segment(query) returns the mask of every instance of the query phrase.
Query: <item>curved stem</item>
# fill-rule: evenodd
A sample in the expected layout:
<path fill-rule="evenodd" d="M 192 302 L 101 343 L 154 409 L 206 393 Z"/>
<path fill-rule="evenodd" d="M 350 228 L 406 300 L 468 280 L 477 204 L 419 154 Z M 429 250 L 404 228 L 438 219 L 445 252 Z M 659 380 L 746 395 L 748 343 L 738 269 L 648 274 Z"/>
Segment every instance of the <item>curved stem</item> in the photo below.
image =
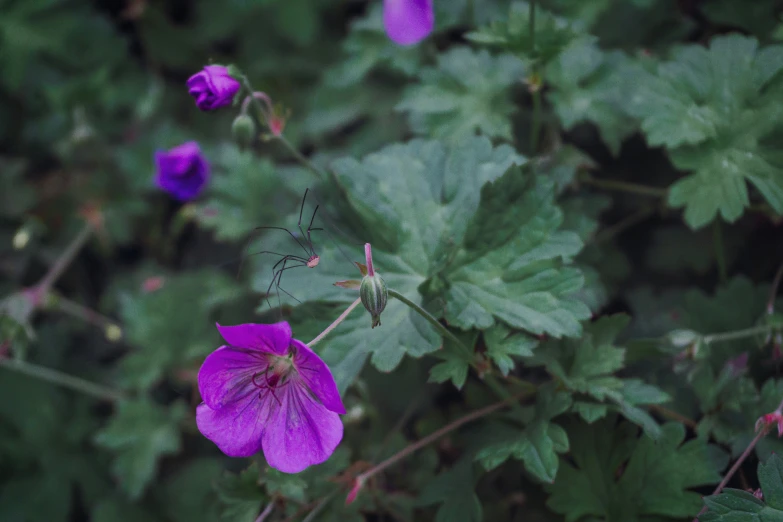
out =
<path fill-rule="evenodd" d="M 773 280 L 767 304 L 767 313 L 771 315 L 774 311 L 774 305 L 778 290 L 780 284 L 783 277 L 783 264 L 781 264 Z"/>
<path fill-rule="evenodd" d="M 426 446 L 445 435 L 457 429 L 467 423 L 477 420 L 509 405 L 514 404 L 531 393 L 529 392 L 524 392 L 487 406 L 469 413 L 459 418 L 418 441 L 407 446 L 387 459 L 358 475 L 355 480 L 354 492 L 358 493 L 358 491 L 367 480 L 403 459 L 409 455 Z"/>
<path fill-rule="evenodd" d="M 769 331 L 769 326 L 758 326 L 741 330 L 704 336 L 703 339 L 704 343 L 709 344 L 717 342 L 722 342 L 729 341 L 751 337 L 760 333 L 765 333 Z"/>
<path fill-rule="evenodd" d="M 266 519 L 272 512 L 275 506 L 275 505 L 274 501 L 269 503 L 266 507 L 256 519 L 255 522 L 264 522 Z"/>
<path fill-rule="evenodd" d="M 326 176 L 321 169 L 320 169 L 291 144 L 283 135 L 275 136 L 297 160 L 310 171 L 315 174 L 318 179 L 322 181 Z"/>
<path fill-rule="evenodd" d="M 47 368 L 23 361 L 4 358 L 0 358 L 0 367 L 33 377 L 89 395 L 101 399 L 109 401 L 116 401 L 124 399 L 125 395 L 120 392 L 53 369 Z"/>
<path fill-rule="evenodd" d="M 633 183 L 615 180 L 596 179 L 588 175 L 583 175 L 578 178 L 582 183 L 600 188 L 653 197 L 660 198 L 665 197 L 667 193 L 667 189 L 646 186 Z"/>
<path fill-rule="evenodd" d="M 54 284 L 68 267 L 82 248 L 92 235 L 94 228 L 90 223 L 86 223 L 80 232 L 68 246 L 64 252 L 60 255 L 41 281 L 35 286 L 41 296 L 45 296 Z"/>
<path fill-rule="evenodd" d="M 466 355 L 472 355 L 472 350 L 463 343 L 434 317 L 424 309 L 398 292 L 392 289 L 388 289 L 388 295 L 399 300 L 415 311 L 437 329 L 443 336 L 448 338 L 455 343 L 458 347 L 464 351 Z"/>
<path fill-rule="evenodd" d="M 308 347 L 312 347 L 319 342 L 342 322 L 343 322 L 348 315 L 356 308 L 361 301 L 361 298 L 357 298 L 341 315 L 322 332 L 315 338 L 307 344 Z"/>

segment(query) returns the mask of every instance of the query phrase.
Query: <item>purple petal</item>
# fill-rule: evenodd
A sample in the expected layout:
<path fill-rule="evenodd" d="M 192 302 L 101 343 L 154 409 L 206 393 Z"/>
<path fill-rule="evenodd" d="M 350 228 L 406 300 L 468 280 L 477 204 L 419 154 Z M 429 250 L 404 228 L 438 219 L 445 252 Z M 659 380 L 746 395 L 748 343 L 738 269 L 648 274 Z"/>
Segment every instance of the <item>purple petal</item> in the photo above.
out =
<path fill-rule="evenodd" d="M 340 414 L 345 414 L 346 410 L 342 402 L 334 379 L 330 370 L 323 360 L 301 341 L 293 339 L 292 343 L 296 350 L 294 364 L 302 380 L 323 404 L 327 409 Z"/>
<path fill-rule="evenodd" d="M 235 347 L 250 349 L 281 356 L 288 354 L 292 334 L 290 326 L 286 321 L 272 324 L 256 324 L 250 323 L 233 326 L 222 326 L 217 324 L 218 331 L 228 344 Z"/>
<path fill-rule="evenodd" d="M 293 379 L 276 390 L 279 405 L 271 396 L 271 411 L 262 436 L 262 441 L 265 458 L 271 467 L 287 473 L 297 473 L 312 465 L 322 463 L 329 458 L 343 437 L 343 427 L 338 414 L 328 410 L 309 393 L 302 382 Z"/>
<path fill-rule="evenodd" d="M 429 35 L 434 26 L 434 16 L 432 0 L 384 0 L 384 25 L 389 38 L 399 45 L 411 45 L 419 42 Z"/>
<path fill-rule="evenodd" d="M 222 452 L 231 457 L 248 457 L 257 453 L 262 448 L 262 440 L 268 412 L 254 393 L 249 395 L 245 399 L 217 410 L 210 409 L 208 405 L 203 403 L 197 407 L 196 418 L 198 428 L 204 436 L 215 443 Z"/>
<path fill-rule="evenodd" d="M 252 381 L 254 375 L 267 369 L 268 362 L 265 356 L 260 352 L 252 350 L 240 350 L 223 345 L 206 358 L 199 371 L 198 380 L 199 391 L 204 402 L 213 410 L 220 409 L 249 395 L 258 392 Z"/>

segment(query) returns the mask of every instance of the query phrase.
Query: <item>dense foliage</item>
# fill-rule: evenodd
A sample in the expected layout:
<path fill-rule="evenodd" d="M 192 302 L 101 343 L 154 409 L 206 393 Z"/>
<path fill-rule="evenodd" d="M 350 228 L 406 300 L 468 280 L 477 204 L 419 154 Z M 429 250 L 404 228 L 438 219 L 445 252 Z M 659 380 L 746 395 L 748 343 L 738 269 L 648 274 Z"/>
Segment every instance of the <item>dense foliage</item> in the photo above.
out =
<path fill-rule="evenodd" d="M 623 522 L 783 520 L 783 410 L 783 264 L 783 8 L 777 0 L 537 0 L 436 0 L 433 33 L 416 45 L 397 46 L 383 30 L 383 0 L 0 0 L 0 519 L 4 522 L 206 522 L 399 520 Z M 250 459 L 227 458 L 197 430 L 198 369 L 222 342 L 214 325 L 288 321 L 297 340 L 313 340 L 358 298 L 367 242 L 390 294 L 377 325 L 360 305 L 312 348 L 329 365 L 345 406 L 343 442 L 326 462 L 291 475 L 269 467 L 261 453 Z M 211 171 L 202 194 L 182 202 L 155 186 L 156 153 L 196 141 Z M 210 112 L 197 108 L 185 82 L 208 64 L 226 64 L 243 85 L 233 104 Z M 257 252 L 304 255 L 297 243 L 314 214 L 312 240 L 319 264 L 273 274 L 278 257 Z M 253 99 L 251 123 L 234 121 L 251 86 L 269 97 Z"/>

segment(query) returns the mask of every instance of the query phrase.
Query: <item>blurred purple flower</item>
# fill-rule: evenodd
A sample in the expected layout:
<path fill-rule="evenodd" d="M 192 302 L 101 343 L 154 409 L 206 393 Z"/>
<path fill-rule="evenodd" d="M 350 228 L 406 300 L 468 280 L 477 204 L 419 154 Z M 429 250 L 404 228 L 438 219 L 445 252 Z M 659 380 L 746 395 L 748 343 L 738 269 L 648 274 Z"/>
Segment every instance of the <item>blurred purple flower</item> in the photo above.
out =
<path fill-rule="evenodd" d="M 400 45 L 412 45 L 418 43 L 431 33 L 434 23 L 433 0 L 384 0 L 384 25 L 387 33 L 391 40 Z"/>
<path fill-rule="evenodd" d="M 262 450 L 269 465 L 283 472 L 296 473 L 328 459 L 342 439 L 343 427 L 338 414 L 344 414 L 345 410 L 331 372 L 325 363 L 303 343 L 294 339 L 287 321 L 273 324 L 243 324 L 235 326 L 216 326 L 227 343 L 208 356 L 201 367 L 198 377 L 199 389 L 204 402 L 197 407 L 197 425 L 203 435 L 214 442 L 226 455 L 234 457 L 249 457 Z"/>
<path fill-rule="evenodd" d="M 196 100 L 196 104 L 198 108 L 204 111 L 211 111 L 231 104 L 234 96 L 240 90 L 240 84 L 237 80 L 230 76 L 226 67 L 221 65 L 211 65 L 205 66 L 202 71 L 190 77 L 187 81 L 187 86 L 189 89 L 189 94 Z"/>
<path fill-rule="evenodd" d="M 166 151 L 157 150 L 155 154 L 156 174 L 156 182 L 159 187 L 180 201 L 188 201 L 198 196 L 205 186 L 209 178 L 209 164 L 203 156 L 198 145 L 195 141 L 190 141 Z"/>

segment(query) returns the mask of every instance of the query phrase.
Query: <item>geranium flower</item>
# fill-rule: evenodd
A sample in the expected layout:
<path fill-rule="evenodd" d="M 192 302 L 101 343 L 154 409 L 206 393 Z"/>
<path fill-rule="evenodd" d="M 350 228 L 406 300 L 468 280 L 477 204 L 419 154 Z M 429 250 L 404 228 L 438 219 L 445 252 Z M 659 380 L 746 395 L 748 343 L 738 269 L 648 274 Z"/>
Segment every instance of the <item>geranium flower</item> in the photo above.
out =
<path fill-rule="evenodd" d="M 294 339 L 288 322 L 271 324 L 243 324 L 235 326 L 216 326 L 227 343 L 208 356 L 201 367 L 198 377 L 199 389 L 204 402 L 197 407 L 197 425 L 202 434 L 215 443 L 226 455 L 234 457 L 249 457 L 262 450 L 269 465 L 283 472 L 294 473 L 327 460 L 342 439 L 343 427 L 338 414 L 346 413 L 330 369 L 314 352 L 303 343 Z"/>
<path fill-rule="evenodd" d="M 384 25 L 389 38 L 399 45 L 412 45 L 418 43 L 431 33 L 434 25 L 434 16 L 432 0 L 384 0 Z"/>
<path fill-rule="evenodd" d="M 158 186 L 180 201 L 188 201 L 198 196 L 205 186 L 209 178 L 209 165 L 196 142 L 191 141 L 166 151 L 156 151 L 155 155 L 156 171 L 156 182 Z"/>
<path fill-rule="evenodd" d="M 196 104 L 198 108 L 204 111 L 212 111 L 231 104 L 235 95 L 239 90 L 241 86 L 238 81 L 229 75 L 227 67 L 220 65 L 205 66 L 203 70 L 189 78 L 186 84 L 189 90 L 189 94 L 196 100 Z"/>

